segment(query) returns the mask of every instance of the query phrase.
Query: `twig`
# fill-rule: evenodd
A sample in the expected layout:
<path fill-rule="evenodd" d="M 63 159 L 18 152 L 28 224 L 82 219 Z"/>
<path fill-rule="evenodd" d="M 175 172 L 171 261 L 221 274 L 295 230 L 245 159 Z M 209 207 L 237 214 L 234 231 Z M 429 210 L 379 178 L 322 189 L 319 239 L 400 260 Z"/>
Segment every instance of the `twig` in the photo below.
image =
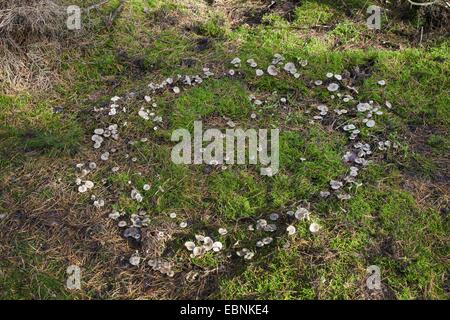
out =
<path fill-rule="evenodd" d="M 431 1 L 429 2 L 421 3 L 410 0 L 407 1 L 412 5 L 419 6 L 427 6 L 432 5 L 438 2 L 438 0 Z"/>
<path fill-rule="evenodd" d="M 341 5 L 342 5 L 347 12 L 347 15 L 351 16 L 352 15 L 352 11 L 348 5 L 346 4 L 344 0 L 340 0 Z"/>
<path fill-rule="evenodd" d="M 111 14 L 108 20 L 107 24 L 107 28 L 111 28 L 115 20 L 121 12 L 126 2 L 126 0 L 121 0 L 119 5 Z"/>
<path fill-rule="evenodd" d="M 293 26 L 292 28 L 299 30 L 316 29 L 329 29 L 333 27 L 332 25 L 325 25 L 315 24 L 317 25 L 305 26 Z"/>
<path fill-rule="evenodd" d="M 445 1 L 435 0 L 427 2 L 417 2 L 410 0 L 408 0 L 409 3 L 414 6 L 429 6 L 435 4 L 440 4 L 444 6 L 445 7 L 450 8 L 450 3 L 449 1 Z"/>
<path fill-rule="evenodd" d="M 104 0 L 96 4 L 94 4 L 86 8 L 85 11 L 89 11 L 88 12 L 91 10 L 96 9 L 105 4 L 109 2 L 109 0 Z"/>
<path fill-rule="evenodd" d="M 425 28 L 421 27 L 420 40 L 420 42 L 418 43 L 422 44 L 423 37 L 423 33 L 424 29 Z"/>

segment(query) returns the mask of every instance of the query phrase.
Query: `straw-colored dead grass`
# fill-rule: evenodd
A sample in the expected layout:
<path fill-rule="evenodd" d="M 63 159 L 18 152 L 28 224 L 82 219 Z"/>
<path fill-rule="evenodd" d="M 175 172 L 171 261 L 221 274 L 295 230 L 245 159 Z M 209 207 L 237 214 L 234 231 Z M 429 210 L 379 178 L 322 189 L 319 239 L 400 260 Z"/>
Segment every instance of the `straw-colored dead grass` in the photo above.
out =
<path fill-rule="evenodd" d="M 53 59 L 54 55 L 60 48 L 67 31 L 65 27 L 66 10 L 60 1 L 50 0 L 1 0 L 0 5 L 0 80 L 2 84 L 1 91 L 18 91 L 30 88 L 37 89 L 49 89 L 54 78 L 56 67 L 56 62 L 60 59 Z"/>
<path fill-rule="evenodd" d="M 37 38 L 42 37 L 58 37 L 64 29 L 64 7 L 53 0 L 3 0 L 0 3 L 0 34 L 8 41 L 13 42 L 19 45 L 30 41 L 34 42 L 33 37 Z"/>

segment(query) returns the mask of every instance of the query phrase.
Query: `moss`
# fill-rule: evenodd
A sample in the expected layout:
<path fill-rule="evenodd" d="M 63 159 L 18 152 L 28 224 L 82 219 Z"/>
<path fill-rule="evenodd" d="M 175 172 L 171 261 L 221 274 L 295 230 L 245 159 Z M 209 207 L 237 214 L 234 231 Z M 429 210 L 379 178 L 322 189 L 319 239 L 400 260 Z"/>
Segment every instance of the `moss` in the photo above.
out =
<path fill-rule="evenodd" d="M 266 203 L 267 191 L 265 186 L 261 180 L 250 174 L 244 171 L 225 171 L 209 177 L 208 185 L 212 198 L 215 199 L 214 208 L 222 215 L 228 219 L 234 219 L 253 216 L 259 208 L 263 207 Z"/>
<path fill-rule="evenodd" d="M 331 21 L 332 19 L 336 17 L 337 11 L 325 4 L 314 1 L 307 1 L 298 6 L 295 10 L 295 17 L 294 24 L 298 26 L 305 26 L 324 25 Z"/>

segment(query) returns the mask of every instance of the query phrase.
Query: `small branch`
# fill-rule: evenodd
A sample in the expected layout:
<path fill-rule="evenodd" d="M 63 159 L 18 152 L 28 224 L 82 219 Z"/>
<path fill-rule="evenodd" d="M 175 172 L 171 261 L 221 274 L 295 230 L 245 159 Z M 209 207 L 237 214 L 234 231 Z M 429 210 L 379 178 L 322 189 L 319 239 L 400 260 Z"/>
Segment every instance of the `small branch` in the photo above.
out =
<path fill-rule="evenodd" d="M 341 5 L 342 5 L 347 12 L 347 15 L 351 16 L 352 15 L 352 11 L 348 5 L 346 4 L 344 0 L 340 0 Z"/>
<path fill-rule="evenodd" d="M 423 33 L 424 29 L 425 28 L 421 27 L 420 40 L 419 44 L 422 44 L 423 37 Z"/>
<path fill-rule="evenodd" d="M 104 5 L 105 4 L 109 2 L 109 0 L 104 0 L 100 2 L 92 5 L 84 9 L 84 10 L 89 12 L 90 11 L 94 9 L 98 9 L 99 7 Z"/>
<path fill-rule="evenodd" d="M 333 27 L 332 25 L 325 25 L 315 24 L 317 25 L 305 26 L 293 26 L 294 29 L 301 30 L 318 29 L 329 29 Z"/>
<path fill-rule="evenodd" d="M 411 0 L 408 0 L 409 3 L 416 6 L 427 6 L 432 5 L 438 2 L 440 0 L 433 0 L 435 1 L 421 3 L 419 2 L 415 2 Z"/>
<path fill-rule="evenodd" d="M 115 20 L 119 15 L 121 13 L 126 2 L 126 0 L 120 0 L 120 4 L 119 5 L 111 14 L 108 20 L 107 24 L 107 28 L 111 28 L 114 23 Z"/>

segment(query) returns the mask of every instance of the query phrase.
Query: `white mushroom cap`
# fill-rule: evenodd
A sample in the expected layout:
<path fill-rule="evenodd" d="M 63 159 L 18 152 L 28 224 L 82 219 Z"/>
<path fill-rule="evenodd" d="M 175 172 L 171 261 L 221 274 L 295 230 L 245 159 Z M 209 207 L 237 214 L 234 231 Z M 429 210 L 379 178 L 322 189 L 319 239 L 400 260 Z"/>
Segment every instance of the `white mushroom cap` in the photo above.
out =
<path fill-rule="evenodd" d="M 278 75 L 278 70 L 275 66 L 271 65 L 269 65 L 267 69 L 268 74 L 272 76 L 274 76 Z"/>
<path fill-rule="evenodd" d="M 289 235 L 294 235 L 296 232 L 296 228 L 293 226 L 291 225 L 286 228 L 288 229 L 286 229 Z"/>
<path fill-rule="evenodd" d="M 184 244 L 186 248 L 190 251 L 193 251 L 195 247 L 195 243 L 191 241 L 186 241 L 188 242 L 184 242 L 186 243 Z"/>
<path fill-rule="evenodd" d="M 333 190 L 337 190 L 341 188 L 343 185 L 343 183 L 339 181 L 333 180 L 331 180 L 330 183 L 330 185 Z"/>
<path fill-rule="evenodd" d="M 375 126 L 375 121 L 373 120 L 369 120 L 366 122 L 366 126 L 370 128 L 371 128 Z"/>
<path fill-rule="evenodd" d="M 231 61 L 231 64 L 236 65 L 236 64 L 240 64 L 241 63 L 241 59 L 237 57 L 235 58 Z"/>
<path fill-rule="evenodd" d="M 300 207 L 296 210 L 295 214 L 295 218 L 300 220 L 303 219 L 308 219 L 310 214 L 309 210 L 305 208 L 301 207 Z"/>
<path fill-rule="evenodd" d="M 86 188 L 90 189 L 94 187 L 94 183 L 91 181 L 87 180 L 86 182 L 85 180 L 85 184 Z"/>
<path fill-rule="evenodd" d="M 339 89 L 339 85 L 336 83 L 330 83 L 327 88 L 328 91 L 333 92 L 337 91 Z"/>
<path fill-rule="evenodd" d="M 101 157 L 101 160 L 105 161 L 109 159 L 109 154 L 110 156 L 109 152 L 105 152 L 101 155 L 100 159 Z"/>
<path fill-rule="evenodd" d="M 294 63 L 290 62 L 289 62 L 285 64 L 283 68 L 286 71 L 292 74 L 296 73 L 297 70 Z"/>
<path fill-rule="evenodd" d="M 129 261 L 131 265 L 135 266 L 139 265 L 141 259 L 139 255 L 138 254 L 134 254 L 130 257 Z"/>
<path fill-rule="evenodd" d="M 203 241 L 204 244 L 203 245 L 204 249 L 207 251 L 211 250 L 213 247 L 213 243 L 214 243 L 212 239 L 209 237 L 205 237 Z"/>
<path fill-rule="evenodd" d="M 196 240 L 202 242 L 204 241 L 205 237 L 202 235 L 195 235 Z"/>
<path fill-rule="evenodd" d="M 271 215 L 270 213 L 269 219 L 273 221 L 274 221 L 278 220 L 279 216 L 280 215 L 276 213 L 272 213 Z"/>
<path fill-rule="evenodd" d="M 316 223 L 311 223 L 309 227 L 310 232 L 315 233 L 317 233 L 320 229 L 320 225 Z"/>
<path fill-rule="evenodd" d="M 222 243 L 217 241 L 218 242 L 214 242 L 212 246 L 213 251 L 216 252 L 220 251 L 223 247 Z"/>
<path fill-rule="evenodd" d="M 203 247 L 197 246 L 193 248 L 193 253 L 194 257 L 202 255 L 204 252 L 205 251 Z"/>

